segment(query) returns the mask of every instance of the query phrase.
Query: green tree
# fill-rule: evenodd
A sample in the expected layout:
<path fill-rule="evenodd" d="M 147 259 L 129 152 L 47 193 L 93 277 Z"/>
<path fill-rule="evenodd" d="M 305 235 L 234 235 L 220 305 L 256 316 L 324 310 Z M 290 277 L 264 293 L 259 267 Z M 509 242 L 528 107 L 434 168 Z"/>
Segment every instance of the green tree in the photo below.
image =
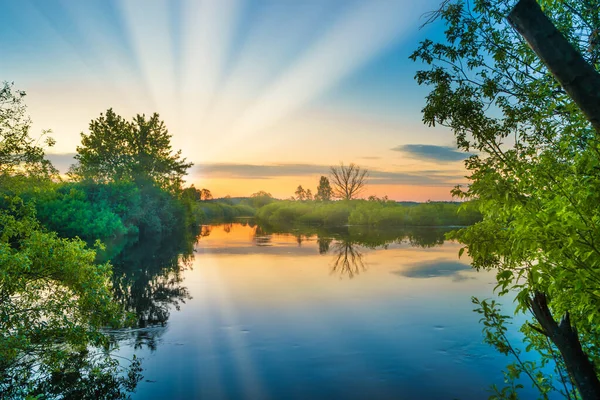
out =
<path fill-rule="evenodd" d="M 99 118 L 92 120 L 89 126 L 89 134 L 81 134 L 82 140 L 75 157 L 78 163 L 72 167 L 71 174 L 78 179 L 90 179 L 97 182 L 108 182 L 122 180 L 132 181 L 141 186 L 151 184 L 170 191 L 178 190 L 181 186 L 183 177 L 192 164 L 181 157 L 181 151 L 173 152 L 170 141 L 171 137 L 163 121 L 159 120 L 159 115 L 155 113 L 147 119 L 145 115 L 137 115 L 130 123 L 110 109 L 105 114 L 101 114 Z"/>
<path fill-rule="evenodd" d="M 251 194 L 251 206 L 257 209 L 266 205 L 274 201 L 274 200 L 271 194 L 267 192 L 261 190 L 261 191 Z"/>
<path fill-rule="evenodd" d="M 553 390 L 569 398 L 578 398 L 573 389 L 583 398 L 599 398 L 597 372 L 600 365 L 600 296 L 597 288 L 600 283 L 600 226 L 600 135 L 534 52 L 506 20 L 514 3 L 503 0 L 445 1 L 439 11 L 431 14 L 431 21 L 441 18 L 446 25 L 445 41 L 437 43 L 426 39 L 411 57 L 429 66 L 415 76 L 419 84 L 432 86 L 422 115 L 426 124 L 446 126 L 453 130 L 460 150 L 479 152 L 466 161 L 470 182 L 466 188 L 456 188 L 453 193 L 457 196 L 476 200 L 483 217 L 482 221 L 455 234 L 472 258 L 473 268 L 497 270 L 497 290 L 501 294 L 517 291 L 518 312 L 531 312 L 532 321 L 521 328 L 530 347 L 538 350 L 542 356 L 542 364 L 555 360 L 555 379 L 545 376 L 534 365 L 520 362 L 510 368 L 507 377 L 510 382 L 522 374 L 529 376 L 544 398 Z M 541 1 L 554 25 L 575 49 L 575 53 L 598 71 L 600 19 L 597 0 Z M 501 335 L 503 318 L 499 317 L 494 305 L 487 304 L 478 308 L 487 323 L 499 329 L 490 333 L 494 344 L 505 350 L 508 345 Z M 496 398 L 513 398 L 518 388 L 515 384 L 496 392 Z M 530 0 L 521 2 L 534 11 L 536 3 Z M 547 41 L 538 43 L 549 48 L 554 45 Z M 553 384 L 540 385 L 542 381 Z"/>
<path fill-rule="evenodd" d="M 353 163 L 351 163 L 347 166 L 340 162 L 340 166 L 330 166 L 331 179 L 333 186 L 333 195 L 338 198 L 346 200 L 351 200 L 355 198 L 364 190 L 367 180 L 368 174 L 368 170 L 364 169 Z"/>
<path fill-rule="evenodd" d="M 125 398 L 127 391 L 134 389 L 141 376 L 138 362 L 134 360 L 129 371 L 123 371 L 119 364 L 104 349 L 108 349 L 108 339 L 100 329 L 109 326 L 118 327 L 124 324 L 124 313 L 114 302 L 110 284 L 111 268 L 109 264 L 96 265 L 94 261 L 96 252 L 79 239 L 70 240 L 58 238 L 56 234 L 43 231 L 35 218 L 33 206 L 24 204 L 20 198 L 4 196 L 0 199 L 0 388 L 3 398 L 25 398 L 29 395 L 69 395 L 73 398 L 91 399 L 96 398 Z"/>
<path fill-rule="evenodd" d="M 321 176 L 318 187 L 317 188 L 317 194 L 315 195 L 315 199 L 318 200 L 323 201 L 327 201 L 331 200 L 332 194 L 332 189 L 330 185 L 329 179 L 325 176 Z"/>
<path fill-rule="evenodd" d="M 202 194 L 201 190 L 197 189 L 193 184 L 191 186 L 182 190 L 182 196 L 192 201 L 200 201 L 201 199 Z"/>

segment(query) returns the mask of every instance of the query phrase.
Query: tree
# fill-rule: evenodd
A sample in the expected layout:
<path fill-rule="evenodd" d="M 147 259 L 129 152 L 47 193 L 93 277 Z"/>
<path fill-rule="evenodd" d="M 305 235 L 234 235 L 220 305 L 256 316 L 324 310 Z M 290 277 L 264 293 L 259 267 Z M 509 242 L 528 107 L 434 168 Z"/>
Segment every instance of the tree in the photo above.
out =
<path fill-rule="evenodd" d="M 13 85 L 6 82 L 0 88 L 0 174 L 7 176 L 17 172 L 29 174 L 42 172 L 46 174 L 56 172 L 48 161 L 44 159 L 44 148 L 38 145 L 39 139 L 35 139 L 30 136 L 31 120 L 26 114 L 26 107 L 24 102 L 25 92 L 14 89 Z M 46 137 L 45 144 L 49 147 L 53 146 L 55 142 L 52 138 Z M 43 136 L 50 131 L 43 131 Z"/>
<path fill-rule="evenodd" d="M 332 196 L 332 189 L 330 185 L 329 179 L 325 176 L 321 176 L 315 197 L 316 200 L 325 201 L 330 201 Z"/>
<path fill-rule="evenodd" d="M 191 186 L 182 190 L 182 196 L 192 201 L 200 201 L 201 199 L 202 194 L 201 190 L 197 189 L 193 184 Z"/>
<path fill-rule="evenodd" d="M 305 192 L 305 199 L 308 200 L 313 200 L 313 195 L 311 190 L 309 189 L 308 188 Z"/>
<path fill-rule="evenodd" d="M 363 191 L 367 181 L 368 174 L 368 170 L 364 169 L 353 163 L 346 166 L 341 162 L 339 167 L 333 166 L 330 167 L 330 171 L 333 184 L 333 196 L 346 200 L 350 200 L 355 198 Z"/>
<path fill-rule="evenodd" d="M 113 299 L 110 282 L 111 267 L 108 263 L 99 265 L 95 263 L 96 252 L 79 239 L 61 239 L 56 234 L 44 231 L 35 218 L 33 206 L 25 204 L 19 197 L 1 196 L 0 201 L 0 225 L 2 229 L 0 236 L 0 315 L 0 392 L 7 398 L 29 398 L 28 394 L 53 394 L 70 393 L 76 398 L 126 398 L 126 392 L 133 389 L 141 378 L 139 364 L 135 359 L 129 371 L 123 371 L 118 362 L 102 351 L 92 354 L 91 347 L 108 348 L 108 336 L 101 332 L 106 327 L 123 327 L 125 315 Z"/>
<path fill-rule="evenodd" d="M 296 197 L 294 198 L 299 201 L 303 201 L 306 200 L 306 193 L 302 186 L 300 185 L 299 185 L 295 192 Z"/>
<path fill-rule="evenodd" d="M 201 199 L 204 200 L 209 200 L 213 198 L 212 194 L 211 194 L 210 190 L 204 188 L 202 189 L 201 190 Z"/>
<path fill-rule="evenodd" d="M 122 180 L 132 181 L 141 186 L 151 184 L 167 190 L 178 190 L 181 186 L 183 177 L 192 164 L 181 158 L 181 151 L 173 152 L 170 141 L 171 137 L 163 121 L 159 120 L 159 115 L 155 113 L 149 118 L 144 115 L 137 115 L 130 123 L 110 109 L 96 119 L 91 121 L 88 134 L 81 133 L 82 143 L 77 149 L 76 159 L 78 163 L 71 168 L 71 175 L 79 179 L 90 179 L 97 182 L 108 182 Z"/>
<path fill-rule="evenodd" d="M 270 203 L 274 200 L 271 194 L 261 190 L 261 191 L 252 194 L 251 197 L 251 202 L 253 207 L 255 208 L 259 208 Z"/>
<path fill-rule="evenodd" d="M 512 10 L 505 0 L 476 0 L 471 8 L 466 1 L 444 2 L 439 10 L 431 15 L 431 22 L 440 17 L 447 25 L 445 42 L 424 41 L 411 57 L 427 64 L 429 69 L 417 72 L 417 82 L 432 86 L 423 114 L 425 124 L 447 126 L 454 131 L 459 149 L 479 151 L 466 161 L 470 182 L 467 188 L 456 188 L 452 193 L 463 198 L 476 199 L 483 217 L 481 222 L 457 232 L 454 237 L 463 242 L 475 269 L 496 269 L 499 294 L 517 291 L 518 311 L 531 313 L 532 321 L 522 327 L 526 341 L 542 355 L 543 362 L 555 361 L 556 375 L 563 385 L 555 387 L 552 379 L 529 363 L 515 362 L 509 378 L 527 374 L 545 398 L 549 391 L 557 391 L 569 398 L 600 398 L 598 389 L 600 305 L 597 288 L 600 282 L 599 222 L 600 218 L 600 132 L 594 130 L 593 110 L 585 107 L 583 113 L 576 104 L 581 98 L 572 91 L 580 84 L 574 81 L 561 84 L 566 70 L 557 74 L 558 82 L 543 62 L 552 63 L 552 53 L 563 59 L 576 70 L 583 65 L 575 58 L 583 58 L 587 77 L 598 73 L 600 20 L 597 1 L 542 1 L 557 31 L 548 37 L 548 24 L 534 29 L 533 48 L 539 46 L 550 52 L 540 59 L 506 19 Z M 488 337 L 502 352 L 515 354 L 502 336 L 502 318 L 491 303 L 478 303 L 487 323 L 496 328 Z M 510 19 L 521 31 L 538 18 L 533 0 L 519 2 Z M 583 79 L 589 97 L 598 78 Z M 514 395 L 516 385 L 497 392 L 498 396 Z M 556 32 L 565 37 L 573 51 L 566 50 Z"/>

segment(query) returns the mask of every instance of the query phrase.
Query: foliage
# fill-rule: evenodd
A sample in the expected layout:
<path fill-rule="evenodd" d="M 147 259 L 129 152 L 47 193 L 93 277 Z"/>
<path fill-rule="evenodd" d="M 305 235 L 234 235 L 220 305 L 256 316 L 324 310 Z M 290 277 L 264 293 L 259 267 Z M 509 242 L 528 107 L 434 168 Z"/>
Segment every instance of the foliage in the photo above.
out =
<path fill-rule="evenodd" d="M 308 201 L 300 203 L 292 201 L 280 201 L 274 202 L 258 210 L 256 216 L 261 221 L 278 225 L 285 224 L 292 225 L 296 223 L 312 224 L 325 226 L 360 225 L 383 227 L 384 226 L 452 226 L 472 224 L 479 220 L 479 213 L 469 203 L 461 205 L 457 203 L 431 202 L 408 206 L 397 203 L 393 201 L 379 202 L 361 200 L 328 202 Z"/>
<path fill-rule="evenodd" d="M 193 214 L 193 207 L 185 192 L 177 196 L 154 186 L 138 187 L 134 182 L 120 181 L 101 184 L 89 181 L 56 183 L 51 181 L 40 182 L 36 179 L 28 179 L 23 182 L 10 184 L 0 192 L 17 194 L 26 201 L 35 203 L 38 219 L 48 229 L 57 232 L 59 236 L 72 238 L 79 237 L 91 243 L 98 239 L 106 243 L 123 236 L 132 236 L 137 239 L 152 236 L 165 236 L 181 229 L 193 228 L 197 223 Z M 9 178 L 7 182 L 26 179 Z"/>
<path fill-rule="evenodd" d="M 590 124 L 525 42 L 507 23 L 505 18 L 514 2 L 502 0 L 477 0 L 471 3 L 463 1 L 445 2 L 432 19 L 441 18 L 446 25 L 446 42 L 424 41 L 411 57 L 424 63 L 427 69 L 417 73 L 416 81 L 432 87 L 422 114 L 425 124 L 451 127 L 459 147 L 465 151 L 479 151 L 465 162 L 472 181 L 466 189 L 456 188 L 454 195 L 477 200 L 484 219 L 480 222 L 462 230 L 454 236 L 465 244 L 475 268 L 496 269 L 499 294 L 517 290 L 518 310 L 526 312 L 534 292 L 544 293 L 549 300 L 549 306 L 555 315 L 568 315 L 597 371 L 600 364 L 599 344 L 600 311 L 600 251 L 597 244 L 600 240 L 600 141 Z M 600 30 L 597 0 L 578 1 L 568 0 L 563 2 L 544 2 L 545 10 L 555 25 L 595 69 L 599 71 L 597 34 Z M 528 338 L 538 351 L 543 352 L 545 348 L 532 337 L 534 330 L 527 330 Z"/>
<path fill-rule="evenodd" d="M 340 199 L 349 200 L 355 199 L 364 189 L 367 181 L 368 171 L 353 163 L 346 166 L 342 163 L 338 166 L 330 166 L 331 181 L 333 185 L 333 196 Z"/>
<path fill-rule="evenodd" d="M 250 201 L 248 205 L 256 209 L 258 209 L 274 201 L 273 197 L 271 194 L 264 191 L 258 191 L 260 192 L 253 193 L 250 198 Z"/>
<path fill-rule="evenodd" d="M 315 196 L 315 200 L 326 201 L 330 201 L 333 195 L 333 191 L 330 185 L 329 179 L 325 176 L 321 176 L 320 179 L 319 184 L 317 188 L 317 192 Z"/>
<path fill-rule="evenodd" d="M 196 204 L 196 208 L 197 218 L 200 223 L 207 223 L 213 221 L 230 221 L 238 217 L 250 217 L 255 215 L 255 209 L 249 205 L 243 204 L 232 205 L 218 201 L 213 201 L 211 202 L 204 202 Z"/>
<path fill-rule="evenodd" d="M 89 127 L 89 134 L 81 134 L 81 146 L 77 146 L 77 154 L 74 159 L 79 163 L 72 167 L 71 175 L 80 180 L 90 179 L 95 182 L 104 183 L 119 181 L 129 181 L 134 182 L 139 186 L 154 185 L 169 191 L 177 191 L 181 186 L 183 176 L 192 165 L 181 158 L 181 150 L 173 153 L 170 142 L 171 136 L 164 124 L 156 113 L 147 119 L 145 115 L 137 115 L 130 123 L 110 109 L 96 119 L 91 121 Z"/>
<path fill-rule="evenodd" d="M 44 231 L 35 218 L 34 209 L 17 197 L 3 196 L 0 200 L 0 390 L 5 398 L 19 398 L 57 391 L 69 393 L 66 398 L 93 398 L 98 394 L 111 394 L 110 398 L 123 398 L 127 390 L 134 388 L 139 378 L 139 365 L 135 360 L 126 376 L 121 376 L 121 369 L 104 349 L 91 354 L 89 346 L 104 348 L 108 345 L 107 337 L 100 331 L 104 326 L 123 326 L 125 315 L 113 301 L 110 283 L 111 269 L 109 264 L 95 265 L 96 252 L 87 248 L 83 241 L 58 238 L 55 233 Z M 73 385 L 64 387 L 70 381 Z"/>
<path fill-rule="evenodd" d="M 496 348 L 497 351 L 505 355 L 511 355 L 516 361 L 507 366 L 507 370 L 503 372 L 507 386 L 499 388 L 495 385 L 491 386 L 493 394 L 489 400 L 512 399 L 518 399 L 518 390 L 524 387 L 521 382 L 525 376 L 539 392 L 542 399 L 548 399 L 552 392 L 558 393 L 566 398 L 577 398 L 573 383 L 570 379 L 563 362 L 558 356 L 558 351 L 547 337 L 528 324 L 523 325 L 521 331 L 525 333 L 526 351 L 533 349 L 538 349 L 540 357 L 538 361 L 526 360 L 521 349 L 512 345 L 507 335 L 508 326 L 512 318 L 501 313 L 500 306 L 495 300 L 479 300 L 473 296 L 472 301 L 476 306 L 474 311 L 481 315 L 480 323 L 483 323 L 484 342 Z M 552 366 L 555 376 L 548 374 L 548 366 Z"/>

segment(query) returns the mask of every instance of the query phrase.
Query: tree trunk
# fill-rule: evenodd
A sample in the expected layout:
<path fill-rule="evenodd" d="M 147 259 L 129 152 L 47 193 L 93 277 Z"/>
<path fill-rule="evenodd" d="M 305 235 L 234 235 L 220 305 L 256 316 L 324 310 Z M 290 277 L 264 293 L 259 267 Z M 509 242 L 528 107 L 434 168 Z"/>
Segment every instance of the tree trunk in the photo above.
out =
<path fill-rule="evenodd" d="M 544 332 L 548 337 L 556 346 L 560 352 L 564 360 L 568 372 L 572 377 L 583 400 L 595 400 L 600 399 L 600 384 L 593 365 L 583 350 L 576 330 L 572 327 L 568 313 L 562 318 L 559 324 L 555 321 L 548 307 L 545 294 L 536 291 L 534 296 L 530 301 L 530 305 L 535 317 L 540 324 Z"/>
<path fill-rule="evenodd" d="M 520 0 L 507 17 L 509 22 L 525 39 L 532 49 L 543 62 L 572 99 L 574 100 L 598 133 L 600 133 L 600 75 L 576 50 L 556 28 L 543 12 L 535 0 Z"/>

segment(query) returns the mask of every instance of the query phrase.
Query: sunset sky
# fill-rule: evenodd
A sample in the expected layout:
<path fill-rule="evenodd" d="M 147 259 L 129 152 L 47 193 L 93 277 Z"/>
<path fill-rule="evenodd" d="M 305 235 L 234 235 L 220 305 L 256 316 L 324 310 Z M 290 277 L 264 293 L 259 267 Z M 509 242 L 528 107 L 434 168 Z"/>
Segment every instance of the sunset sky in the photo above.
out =
<path fill-rule="evenodd" d="M 186 182 L 210 189 L 215 196 L 246 196 L 263 189 L 282 199 L 291 196 L 299 184 L 315 191 L 320 175 L 327 175 L 329 165 L 354 162 L 371 170 L 368 188 L 364 195 L 386 195 L 397 200 L 449 200 L 452 186 L 465 182 L 464 155 L 454 150 L 453 133 L 443 128 L 428 128 L 420 122 L 427 89 L 417 85 L 413 77 L 419 67 L 407 58 L 422 39 L 441 37 L 440 26 L 419 27 L 426 19 L 421 15 L 438 7 L 441 0 L 204 0 L 0 0 L 0 81 L 14 82 L 16 88 L 27 91 L 26 103 L 34 124 L 33 135 L 50 128 L 57 142 L 49 157 L 63 171 L 69 166 L 82 132 L 87 132 L 88 123 L 110 107 L 129 120 L 137 113 L 159 112 L 173 136 L 173 147 L 194 163 Z"/>

